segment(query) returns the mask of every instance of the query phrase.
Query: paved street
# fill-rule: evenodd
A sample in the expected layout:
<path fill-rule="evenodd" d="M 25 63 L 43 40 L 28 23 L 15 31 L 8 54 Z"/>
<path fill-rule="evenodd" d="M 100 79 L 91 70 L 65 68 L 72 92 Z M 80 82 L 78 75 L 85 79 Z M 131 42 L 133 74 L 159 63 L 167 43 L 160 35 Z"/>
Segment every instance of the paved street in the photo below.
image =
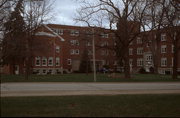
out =
<path fill-rule="evenodd" d="M 138 83 L 60 83 L 46 82 L 36 83 L 30 82 L 32 83 L 2 83 L 1 86 L 1 97 L 10 96 L 54 96 L 73 95 L 107 95 L 126 94 L 157 94 L 166 93 L 170 94 L 172 93 L 176 93 L 180 94 L 180 82 L 164 82 Z"/>

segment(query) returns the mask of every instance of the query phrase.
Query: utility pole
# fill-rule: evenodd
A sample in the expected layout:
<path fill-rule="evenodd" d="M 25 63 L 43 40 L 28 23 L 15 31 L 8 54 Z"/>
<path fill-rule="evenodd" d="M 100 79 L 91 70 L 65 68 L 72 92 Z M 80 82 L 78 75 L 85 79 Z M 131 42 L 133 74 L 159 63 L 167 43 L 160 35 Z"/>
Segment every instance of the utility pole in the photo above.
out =
<path fill-rule="evenodd" d="M 93 35 L 92 43 L 93 53 L 93 63 L 94 77 L 94 82 L 96 82 L 96 65 L 95 52 L 95 40 L 94 42 L 95 38 L 95 35 L 94 28 L 92 29 Z"/>

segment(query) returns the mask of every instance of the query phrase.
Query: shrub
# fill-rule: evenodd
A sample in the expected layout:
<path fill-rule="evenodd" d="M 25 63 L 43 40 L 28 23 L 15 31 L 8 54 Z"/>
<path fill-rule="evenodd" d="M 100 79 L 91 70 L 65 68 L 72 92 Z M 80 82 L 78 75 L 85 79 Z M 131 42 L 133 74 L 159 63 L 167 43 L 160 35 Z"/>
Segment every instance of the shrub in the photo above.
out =
<path fill-rule="evenodd" d="M 144 67 L 140 68 L 139 73 L 141 74 L 145 74 L 146 72 L 144 68 L 142 68 Z"/>

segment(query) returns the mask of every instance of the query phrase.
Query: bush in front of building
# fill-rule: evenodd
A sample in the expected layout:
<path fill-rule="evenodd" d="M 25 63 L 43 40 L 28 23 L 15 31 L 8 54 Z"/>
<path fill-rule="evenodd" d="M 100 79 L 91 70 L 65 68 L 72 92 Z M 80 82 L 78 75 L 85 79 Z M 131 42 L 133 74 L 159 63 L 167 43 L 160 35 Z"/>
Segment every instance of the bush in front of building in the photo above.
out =
<path fill-rule="evenodd" d="M 147 73 L 145 69 L 143 67 L 139 69 L 139 73 L 142 74 L 146 74 Z"/>

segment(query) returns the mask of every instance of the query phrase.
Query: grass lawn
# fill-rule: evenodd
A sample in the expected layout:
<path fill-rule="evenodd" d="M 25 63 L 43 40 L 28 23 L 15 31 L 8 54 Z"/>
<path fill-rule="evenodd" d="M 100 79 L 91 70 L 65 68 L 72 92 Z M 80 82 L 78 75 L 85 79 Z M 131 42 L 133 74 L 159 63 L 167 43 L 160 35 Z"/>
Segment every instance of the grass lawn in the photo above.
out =
<path fill-rule="evenodd" d="M 65 74 L 61 75 L 30 75 L 30 77 L 27 81 L 27 79 L 25 79 L 25 76 L 15 75 L 3 75 L 1 76 L 1 80 L 2 84 L 4 82 L 93 82 L 93 74 L 87 74 L 89 75 L 83 74 Z M 122 74 L 115 74 L 119 76 L 116 78 L 108 77 L 109 74 L 97 74 L 97 82 L 165 82 L 176 81 L 180 81 L 180 79 L 174 80 L 172 79 L 170 75 L 148 74 L 134 74 L 131 79 L 125 79 Z"/>
<path fill-rule="evenodd" d="M 133 117 L 131 116 L 140 117 L 180 117 L 180 94 L 161 94 L 155 95 L 126 95 L 104 96 L 62 96 L 54 97 L 56 96 L 50 97 L 52 96 L 46 97 L 1 97 L 1 117 L 41 117 L 39 116 L 46 117 L 72 117 L 70 116 L 77 117 L 114 117 Z"/>

